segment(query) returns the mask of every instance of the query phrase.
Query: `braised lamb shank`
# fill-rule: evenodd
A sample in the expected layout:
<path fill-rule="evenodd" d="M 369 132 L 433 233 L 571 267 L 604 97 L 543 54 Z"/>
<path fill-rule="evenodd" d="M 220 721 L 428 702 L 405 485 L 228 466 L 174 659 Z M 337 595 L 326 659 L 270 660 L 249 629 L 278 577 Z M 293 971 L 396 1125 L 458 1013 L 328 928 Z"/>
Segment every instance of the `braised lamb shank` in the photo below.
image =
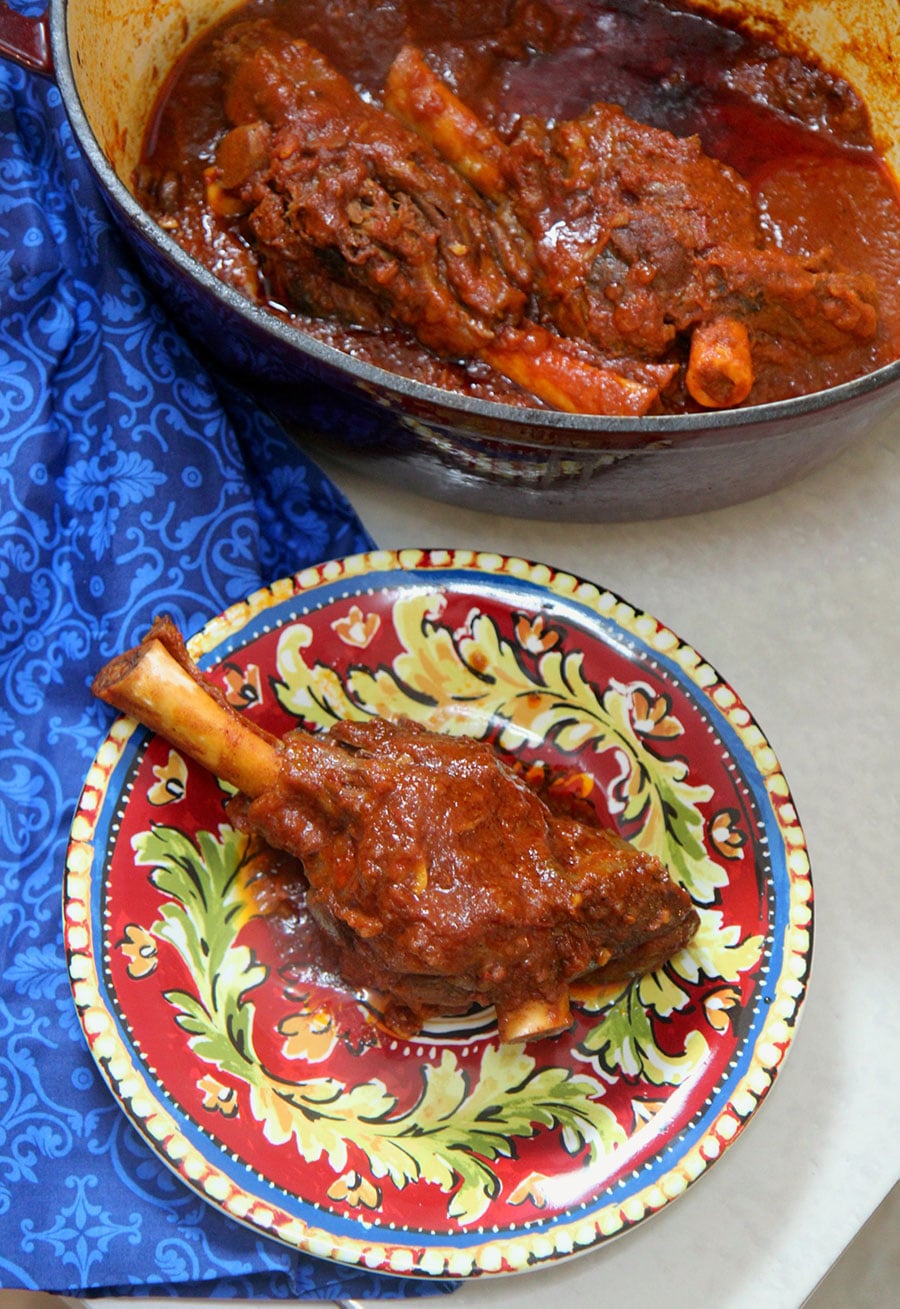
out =
<path fill-rule="evenodd" d="M 253 726 L 229 706 L 191 662 L 179 634 L 168 620 L 159 620 L 140 646 L 111 662 L 95 679 L 95 694 L 154 729 L 242 791 L 232 816 L 302 862 L 310 911 L 338 947 L 341 972 L 350 984 L 380 991 L 390 1000 L 395 1020 L 416 1028 L 428 1015 L 465 1012 L 475 1005 L 495 1005 L 501 1040 L 521 1040 L 554 1034 L 570 1025 L 569 985 L 586 974 L 612 982 L 662 966 L 695 933 L 699 920 L 689 898 L 658 861 L 595 824 L 556 813 L 483 742 L 437 734 L 411 722 L 378 720 L 338 724 L 327 734 L 291 731 L 281 741 Z"/>
<path fill-rule="evenodd" d="M 525 115 L 508 141 L 502 140 L 435 75 L 417 50 L 406 46 L 394 60 L 386 84 L 385 105 L 454 165 L 529 249 L 533 291 L 545 316 L 564 336 L 584 340 L 612 355 L 652 361 L 667 358 L 679 337 L 690 342 L 687 387 L 695 401 L 709 408 L 741 404 L 753 386 L 753 352 L 766 350 L 768 340 L 796 342 L 816 354 L 838 351 L 854 340 L 869 340 L 876 332 L 875 289 L 870 279 L 829 268 L 826 251 L 806 261 L 767 244 L 750 189 L 737 172 L 703 152 L 697 137 L 682 138 L 632 119 L 616 105 L 596 103 L 577 119 L 552 123 Z"/>
<path fill-rule="evenodd" d="M 208 188 L 209 201 L 244 223 L 273 297 L 308 312 L 367 327 L 401 325 L 436 354 L 449 358 L 479 357 L 546 402 L 561 409 L 638 414 L 646 412 L 658 397 L 659 374 L 648 368 L 613 369 L 590 344 L 567 341 L 526 314 L 530 277 L 526 256 L 515 235 L 493 216 L 467 181 L 428 144 L 391 114 L 363 99 L 315 48 L 276 29 L 265 19 L 238 25 L 218 47 L 218 58 L 226 72 L 224 112 L 234 127 L 220 141 Z"/>
<path fill-rule="evenodd" d="M 552 1013 L 554 1028 L 569 1026 L 567 983 L 591 970 L 604 980 L 617 980 L 661 966 L 690 936 L 697 919 L 686 895 L 669 878 L 663 866 L 599 827 L 552 814 L 534 791 L 507 769 L 487 743 L 435 734 L 414 723 L 379 720 L 338 725 L 323 737 L 294 731 L 285 738 L 279 783 L 249 804 L 245 819 L 274 846 L 299 855 L 309 882 L 308 906 L 341 947 L 341 971 L 350 982 L 384 991 L 415 1014 L 464 1012 L 475 1004 L 496 1004 L 502 1035 L 511 1040 L 525 1023 Z"/>
<path fill-rule="evenodd" d="M 868 280 L 828 267 L 827 252 L 804 260 L 767 243 L 750 190 L 733 170 L 703 153 L 698 141 L 638 123 L 614 105 L 597 103 L 577 119 L 552 123 L 524 116 L 506 141 L 476 116 L 409 46 L 400 51 L 388 74 L 382 107 L 363 97 L 318 51 L 262 19 L 236 25 L 216 47 L 225 74 L 224 110 L 230 124 L 208 174 L 207 197 L 215 209 L 240 221 L 259 257 L 271 296 L 305 311 L 370 328 L 399 324 L 442 358 L 480 358 L 551 406 L 585 412 L 640 415 L 654 409 L 688 357 L 683 381 L 694 402 L 712 409 L 741 404 L 754 387 L 754 356 L 791 342 L 817 353 L 837 352 L 876 333 L 875 292 Z"/>

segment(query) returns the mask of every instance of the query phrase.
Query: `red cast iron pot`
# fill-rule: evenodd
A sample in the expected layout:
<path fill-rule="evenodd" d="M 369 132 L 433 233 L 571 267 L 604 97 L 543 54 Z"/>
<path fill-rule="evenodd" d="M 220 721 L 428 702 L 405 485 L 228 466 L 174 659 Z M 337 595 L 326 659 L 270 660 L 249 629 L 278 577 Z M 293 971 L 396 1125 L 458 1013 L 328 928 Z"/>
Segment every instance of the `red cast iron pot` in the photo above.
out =
<path fill-rule="evenodd" d="M 900 361 L 852 382 L 803 398 L 734 411 L 674 416 L 607 418 L 524 409 L 467 398 L 395 376 L 318 342 L 255 306 L 207 272 L 144 213 L 129 190 L 147 114 L 163 78 L 186 43 L 233 6 L 233 0 L 53 0 L 43 19 L 23 19 L 0 1 L 0 51 L 55 77 L 74 131 L 112 211 L 165 300 L 213 363 L 237 377 L 314 452 L 322 449 L 359 470 L 431 497 L 497 513 L 551 520 L 614 521 L 656 518 L 722 507 L 765 494 L 812 471 L 858 440 L 900 405 Z M 702 11 L 727 15 L 778 32 L 846 76 L 863 96 L 894 173 L 900 176 L 900 35 L 895 0 L 751 0 L 703 0 Z"/>

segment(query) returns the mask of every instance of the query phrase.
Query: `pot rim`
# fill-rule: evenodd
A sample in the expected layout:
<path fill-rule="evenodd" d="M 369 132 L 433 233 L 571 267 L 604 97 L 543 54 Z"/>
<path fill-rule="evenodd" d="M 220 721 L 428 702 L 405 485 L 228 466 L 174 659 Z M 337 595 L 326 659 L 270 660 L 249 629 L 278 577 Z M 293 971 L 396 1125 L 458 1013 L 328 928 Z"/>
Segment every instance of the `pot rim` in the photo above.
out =
<path fill-rule="evenodd" d="M 78 92 L 68 46 L 67 15 L 69 0 L 49 0 L 49 21 L 54 77 L 75 136 L 106 193 L 124 213 L 132 225 L 175 266 L 262 335 L 270 335 L 329 370 L 347 374 L 353 382 L 387 400 L 394 396 L 405 407 L 416 403 L 467 419 L 510 423 L 517 429 L 514 440 L 521 444 L 529 427 L 539 440 L 541 428 L 574 435 L 634 434 L 637 445 L 675 434 L 727 432 L 806 418 L 860 399 L 900 381 L 900 358 L 854 380 L 804 396 L 737 409 L 681 414 L 646 415 L 642 417 L 591 415 L 524 407 L 480 399 L 411 379 L 358 359 L 303 332 L 253 302 L 213 274 L 174 240 L 148 215 L 116 173 L 94 133 Z"/>

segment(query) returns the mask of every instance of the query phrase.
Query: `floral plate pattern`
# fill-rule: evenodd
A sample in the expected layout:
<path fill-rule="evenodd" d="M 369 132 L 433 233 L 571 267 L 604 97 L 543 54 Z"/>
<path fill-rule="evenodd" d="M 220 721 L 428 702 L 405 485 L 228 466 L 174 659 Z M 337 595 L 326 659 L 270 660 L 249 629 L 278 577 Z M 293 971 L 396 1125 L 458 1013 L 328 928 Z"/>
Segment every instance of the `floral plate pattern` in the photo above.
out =
<path fill-rule="evenodd" d="M 696 903 L 702 923 L 695 939 L 663 969 L 623 985 L 579 987 L 572 1030 L 544 1043 L 499 1045 L 491 1010 L 431 1023 L 414 1039 L 400 1037 L 380 1023 L 376 998 L 351 994 L 317 956 L 302 919 L 273 912 L 271 853 L 227 822 L 224 786 L 128 718 L 117 719 L 90 769 L 73 824 L 65 886 L 66 944 L 75 1003 L 92 1053 L 123 1109 L 161 1158 L 207 1201 L 259 1232 L 319 1256 L 387 1273 L 452 1278 L 519 1271 L 584 1251 L 625 1232 L 676 1198 L 722 1154 L 764 1100 L 789 1049 L 805 994 L 812 942 L 812 889 L 804 837 L 776 757 L 742 701 L 703 659 L 663 625 L 588 581 L 521 559 L 463 551 L 404 550 L 351 556 L 284 579 L 213 620 L 191 643 L 192 653 L 242 711 L 278 734 L 298 725 L 324 729 L 340 718 L 406 714 L 440 730 L 488 738 L 529 778 L 595 810 L 628 839 L 659 854 Z"/>

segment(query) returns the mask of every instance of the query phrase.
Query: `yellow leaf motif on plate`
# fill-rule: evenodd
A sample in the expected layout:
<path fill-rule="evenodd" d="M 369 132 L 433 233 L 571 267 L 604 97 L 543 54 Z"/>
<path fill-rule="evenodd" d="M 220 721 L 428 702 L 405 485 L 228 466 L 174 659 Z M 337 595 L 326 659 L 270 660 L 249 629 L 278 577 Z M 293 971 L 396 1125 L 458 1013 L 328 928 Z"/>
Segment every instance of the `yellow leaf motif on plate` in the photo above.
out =
<path fill-rule="evenodd" d="M 641 1003 L 647 1008 L 651 1009 L 662 1018 L 667 1018 L 685 1006 L 689 1000 L 689 996 L 663 968 L 641 976 L 636 982 Z"/>
<path fill-rule="evenodd" d="M 224 1085 L 211 1075 L 207 1075 L 197 1081 L 197 1088 L 203 1092 L 203 1107 L 212 1112 L 218 1112 L 227 1117 L 234 1117 L 238 1111 L 238 1097 L 236 1089 Z"/>
<path fill-rule="evenodd" d="M 188 771 L 185 761 L 176 750 L 170 749 L 165 764 L 152 767 L 152 773 L 156 780 L 147 790 L 147 799 L 151 805 L 158 807 L 182 800 L 186 793 Z"/>
<path fill-rule="evenodd" d="M 545 1208 L 547 1204 L 547 1197 L 546 1190 L 548 1179 L 546 1175 L 536 1171 L 532 1171 L 517 1184 L 510 1194 L 509 1203 L 515 1207 L 529 1202 L 539 1209 Z"/>
<path fill-rule="evenodd" d="M 158 962 L 158 950 L 155 938 L 145 929 L 135 924 L 128 924 L 125 929 L 124 937 L 117 943 L 117 947 L 128 960 L 127 969 L 128 975 L 135 979 L 140 979 L 151 975 L 156 969 Z"/>
<path fill-rule="evenodd" d="M 537 1069 L 534 1061 L 517 1047 L 485 1048 L 477 1077 L 461 1069 L 453 1052 L 444 1049 L 437 1064 L 422 1065 L 422 1091 L 413 1108 L 396 1114 L 397 1101 L 378 1079 L 349 1086 L 327 1078 L 294 1083 L 283 1082 L 258 1069 L 251 1078 L 250 1107 L 271 1144 L 286 1145 L 293 1140 L 303 1158 L 312 1163 L 324 1156 L 336 1173 L 346 1168 L 348 1142 L 366 1154 L 372 1178 L 388 1178 L 399 1190 L 414 1182 L 427 1182 L 452 1195 L 447 1212 L 464 1224 L 481 1217 L 500 1186 L 490 1161 L 515 1154 L 515 1140 L 533 1137 L 541 1127 L 560 1130 L 562 1145 L 572 1154 L 586 1153 L 589 1160 L 621 1144 L 626 1136 L 611 1112 L 597 1102 L 604 1089 L 595 1079 L 563 1069 Z"/>
<path fill-rule="evenodd" d="M 380 616 L 374 611 L 364 615 L 359 605 L 353 605 L 346 615 L 332 622 L 331 627 L 344 643 L 364 650 L 372 641 L 380 628 L 381 622 Z"/>
<path fill-rule="evenodd" d="M 755 967 L 761 956 L 764 942 L 760 935 L 751 935 L 742 940 L 739 927 L 726 925 L 721 910 L 699 909 L 700 925 L 691 942 L 670 961 L 671 969 L 686 981 L 695 983 L 703 977 L 737 983 L 741 974 Z"/>
<path fill-rule="evenodd" d="M 330 1199 L 343 1202 L 351 1207 L 362 1207 L 373 1210 L 380 1208 L 382 1197 L 380 1189 L 353 1169 L 337 1179 L 328 1189 L 326 1193 Z"/>
<path fill-rule="evenodd" d="M 285 1037 L 282 1049 L 287 1058 L 304 1060 L 309 1063 L 322 1062 L 330 1056 L 338 1041 L 338 1032 L 334 1017 L 326 1007 L 320 1006 L 315 1008 L 303 1007 L 293 1014 L 283 1019 L 278 1026 L 279 1033 Z"/>

